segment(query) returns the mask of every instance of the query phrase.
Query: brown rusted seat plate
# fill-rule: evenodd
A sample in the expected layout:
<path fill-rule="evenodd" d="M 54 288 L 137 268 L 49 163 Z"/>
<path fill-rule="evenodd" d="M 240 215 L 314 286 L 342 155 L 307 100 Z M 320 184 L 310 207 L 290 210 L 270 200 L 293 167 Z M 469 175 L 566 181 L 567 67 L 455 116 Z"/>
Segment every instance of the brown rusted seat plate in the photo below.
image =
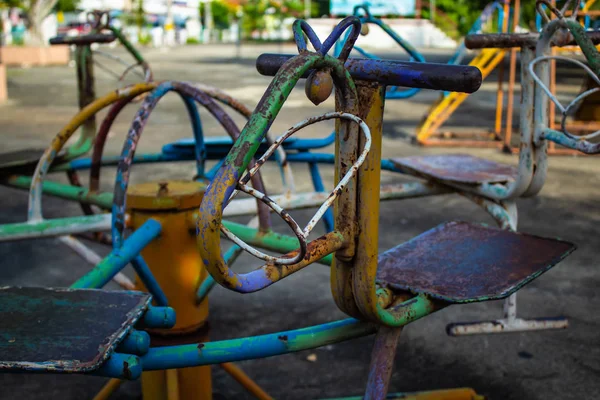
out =
<path fill-rule="evenodd" d="M 118 291 L 57 289 L 8 287 L 0 289 L 0 371 L 12 371 L 16 370 L 66 372 L 88 372 L 97 369 L 112 353 L 115 347 L 124 337 L 129 329 L 142 315 L 148 307 L 151 296 L 142 292 Z"/>
<path fill-rule="evenodd" d="M 46 149 L 25 149 L 4 153 L 0 153 L 0 175 L 19 174 L 28 174 L 33 173 L 37 165 L 45 150 Z M 61 161 L 62 155 L 61 153 L 54 162 L 57 163 Z"/>
<path fill-rule="evenodd" d="M 464 154 L 450 154 L 446 155 L 433 155 L 395 158 L 391 160 L 395 166 L 404 172 L 424 178 L 468 184 L 501 183 L 514 180 L 517 175 L 517 169 L 511 166 Z"/>
<path fill-rule="evenodd" d="M 379 256 L 377 281 L 394 289 L 426 294 L 451 303 L 464 303 L 499 299 L 507 297 L 555 265 L 576 249 L 575 245 L 561 240 L 550 239 L 462 222 L 450 222 L 439 226 L 418 236 L 411 240 L 387 251 Z"/>

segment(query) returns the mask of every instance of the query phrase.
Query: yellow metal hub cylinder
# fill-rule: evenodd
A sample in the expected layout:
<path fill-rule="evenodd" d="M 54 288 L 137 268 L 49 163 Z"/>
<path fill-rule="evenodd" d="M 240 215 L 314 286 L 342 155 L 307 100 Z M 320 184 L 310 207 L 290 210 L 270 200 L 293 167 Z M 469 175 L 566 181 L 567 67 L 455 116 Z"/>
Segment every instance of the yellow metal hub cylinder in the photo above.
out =
<path fill-rule="evenodd" d="M 196 305 L 196 291 L 208 274 L 203 265 L 196 247 L 195 232 L 190 232 L 188 221 L 189 214 L 197 210 L 202 200 L 206 186 L 203 182 L 183 181 L 165 181 L 132 185 L 128 191 L 127 204 L 131 217 L 132 228 L 137 228 L 150 218 L 160 221 L 162 228 L 161 235 L 142 251 L 142 255 L 165 294 L 169 302 L 169 306 L 175 308 L 177 320 L 173 329 L 152 331 L 154 346 L 156 337 L 164 337 L 159 341 L 170 344 L 203 341 L 208 339 L 204 333 L 208 316 L 208 300 Z M 142 378 L 143 396 L 144 400 L 157 400 L 190 399 L 207 400 L 212 398 L 210 367 L 198 367 L 175 371 L 159 371 L 144 373 Z M 147 290 L 138 278 L 136 285 L 139 290 Z"/>

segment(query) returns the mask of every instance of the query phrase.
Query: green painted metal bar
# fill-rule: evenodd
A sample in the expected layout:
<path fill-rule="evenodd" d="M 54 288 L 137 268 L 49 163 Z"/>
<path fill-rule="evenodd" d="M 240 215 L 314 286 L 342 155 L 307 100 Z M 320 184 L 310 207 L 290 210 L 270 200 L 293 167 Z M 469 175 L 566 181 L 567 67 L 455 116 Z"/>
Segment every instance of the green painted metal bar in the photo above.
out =
<path fill-rule="evenodd" d="M 372 334 L 376 331 L 376 325 L 352 319 L 338 321 L 300 329 L 250 337 L 213 342 L 197 343 L 186 345 L 159 347 L 152 348 L 142 358 L 143 370 L 158 370 L 206 365 L 267 357 L 316 348 Z"/>
<path fill-rule="evenodd" d="M 49 195 L 69 200 L 73 200 L 82 203 L 94 205 L 104 209 L 110 209 L 112 206 L 113 193 L 90 193 L 88 189 L 83 187 L 79 187 L 71 185 L 48 181 L 44 181 L 42 184 L 43 193 Z M 32 178 L 27 176 L 13 175 L 1 183 L 11 187 L 29 190 L 32 182 Z"/>
<path fill-rule="evenodd" d="M 253 228 L 240 224 L 229 221 L 224 221 L 224 225 L 240 238 L 248 243 L 268 250 L 284 252 L 289 252 L 295 250 L 299 247 L 298 240 L 294 237 L 271 232 L 265 233 Z M 113 193 L 106 193 L 90 194 L 88 189 L 60 183 L 45 181 L 42 186 L 44 194 L 55 196 L 61 198 L 94 205 L 106 209 L 110 209 L 112 204 Z M 25 189 L 29 189 L 31 184 L 31 178 L 26 176 L 10 176 L 4 183 L 12 187 Z M 329 266 L 333 260 L 330 254 L 319 261 L 321 264 Z M 53 221 L 44 221 L 48 224 L 53 227 Z M 0 240 L 2 236 L 3 228 L 0 226 Z M 90 218 L 88 217 L 75 217 L 78 218 Z M 87 222 L 85 219 L 80 222 Z"/>
<path fill-rule="evenodd" d="M 88 232 L 109 231 L 111 224 L 111 218 L 110 214 L 101 214 L 97 215 L 82 216 L 23 222 L 24 223 L 4 224 L 0 225 L 0 242 L 5 241 L 50 237 Z"/>
<path fill-rule="evenodd" d="M 273 232 L 261 232 L 257 229 L 229 221 L 223 221 L 223 225 L 242 240 L 254 246 L 257 246 L 267 250 L 278 251 L 285 253 L 297 250 L 299 247 L 298 239 L 295 237 L 284 235 Z M 334 257 L 330 254 L 318 261 L 320 263 L 324 265 L 330 266 Z"/>

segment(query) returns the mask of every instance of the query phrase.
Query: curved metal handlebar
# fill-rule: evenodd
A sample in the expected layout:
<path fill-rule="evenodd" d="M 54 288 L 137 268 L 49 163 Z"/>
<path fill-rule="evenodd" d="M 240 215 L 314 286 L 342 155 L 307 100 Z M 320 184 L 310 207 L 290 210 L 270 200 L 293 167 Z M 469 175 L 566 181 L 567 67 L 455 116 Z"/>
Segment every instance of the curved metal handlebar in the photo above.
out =
<path fill-rule="evenodd" d="M 86 16 L 87 20 L 91 25 L 93 29 L 99 31 L 105 29 L 109 29 L 111 19 L 109 11 L 99 10 L 93 10 L 88 12 Z"/>
<path fill-rule="evenodd" d="M 468 49 L 501 48 L 517 48 L 524 47 L 535 48 L 540 37 L 540 35 L 533 33 L 519 34 L 504 33 L 500 34 L 486 34 L 468 35 L 465 39 L 465 44 Z M 567 34 L 553 38 L 551 42 L 551 46 L 556 47 L 561 47 L 577 45 L 578 43 L 575 37 L 571 34 Z M 594 44 L 600 44 L 600 31 L 586 31 L 585 36 Z"/>
<path fill-rule="evenodd" d="M 132 96 L 136 96 L 154 89 L 158 85 L 151 83 L 144 83 L 129 86 L 125 88 L 114 91 L 98 99 L 91 103 L 79 112 L 54 138 L 40 159 L 33 174 L 29 195 L 28 212 L 28 221 L 43 220 L 41 205 L 42 193 L 42 184 L 53 162 L 61 150 L 69 139 L 85 121 L 104 108 L 124 98 Z"/>
<path fill-rule="evenodd" d="M 356 59 L 350 58 L 345 64 L 353 79 L 376 82 L 382 85 L 393 86 L 400 86 L 435 90 L 473 93 L 479 89 L 482 81 L 481 71 L 477 67 L 427 63 L 415 63 L 399 61 Z M 257 58 L 256 65 L 258 72 L 267 76 L 274 76 L 294 55 L 262 54 Z M 307 78 L 312 71 L 308 70 L 302 74 L 302 78 Z"/>
<path fill-rule="evenodd" d="M 289 129 L 277 139 L 257 162 L 239 182 L 229 199 L 229 203 L 240 190 L 264 202 L 287 223 L 294 232 L 299 242 L 299 252 L 292 257 L 274 257 L 263 253 L 245 243 L 225 227 L 221 225 L 221 230 L 226 236 L 240 247 L 254 256 L 265 261 L 279 265 L 292 265 L 298 263 L 305 257 L 307 249 L 307 240 L 308 236 L 317 223 L 323 216 L 352 178 L 357 173 L 358 169 L 364 162 L 371 146 L 371 137 L 369 128 L 361 119 L 351 114 L 337 112 L 329 113 L 307 119 Z M 260 192 L 249 187 L 245 184 L 257 173 L 259 169 L 285 140 L 300 130 L 312 124 L 331 119 L 343 119 L 352 121 L 358 124 L 365 137 L 365 141 L 362 152 L 351 168 L 340 181 L 303 230 L 299 225 L 281 206 Z"/>
<path fill-rule="evenodd" d="M 351 27 L 349 35 L 338 57 L 341 60 L 345 61 L 348 57 L 360 33 L 361 24 L 360 20 L 354 17 L 346 17 L 336 26 L 330 35 L 326 38 L 325 42 L 321 43 L 313 29 L 303 20 L 296 20 L 292 26 L 294 37 L 299 53 L 308 52 L 305 37 L 305 33 L 316 52 L 321 55 L 325 55 L 335 44 L 340 38 L 346 29 Z"/>
<path fill-rule="evenodd" d="M 587 141 L 600 135 L 600 131 L 582 136 L 576 136 L 569 133 L 566 128 L 566 120 L 569 110 L 590 94 L 597 92 L 598 88 L 591 89 L 579 95 L 565 107 L 561 104 L 551 92 L 548 87 L 550 77 L 547 61 L 554 59 L 564 60 L 575 64 L 581 67 L 600 85 L 600 55 L 589 37 L 578 22 L 570 19 L 560 18 L 547 24 L 536 47 L 536 58 L 530 62 L 528 66 L 529 72 L 536 83 L 535 142 L 535 146 L 542 146 L 546 139 L 550 140 L 567 147 L 578 150 L 587 154 L 595 154 L 600 152 L 600 144 Z M 548 55 L 551 37 L 562 28 L 567 28 L 571 33 L 587 59 L 589 67 L 579 61 L 562 57 Z M 563 114 L 560 132 L 549 129 L 546 125 L 547 118 L 545 105 L 548 98 L 552 100 Z"/>
<path fill-rule="evenodd" d="M 528 69 L 534 80 L 541 88 L 556 106 L 562 114 L 561 123 L 561 131 L 569 138 L 575 140 L 584 140 L 591 139 L 600 135 L 600 130 L 593 133 L 580 136 L 574 135 L 568 132 L 566 128 L 566 120 L 571 110 L 588 96 L 599 91 L 600 91 L 600 80 L 596 74 L 587 65 L 580 61 L 562 56 L 541 56 L 536 58 L 529 63 Z M 595 82 L 599 86 L 588 90 L 580 94 L 565 107 L 562 104 L 544 83 L 535 71 L 536 65 L 540 62 L 546 62 L 550 60 L 558 60 L 568 62 L 581 67 Z"/>
<path fill-rule="evenodd" d="M 328 254 L 345 247 L 343 232 L 345 227 L 336 226 L 337 230 L 307 244 L 307 255 L 297 264 L 279 266 L 268 264 L 247 274 L 238 274 L 231 270 L 225 262 L 221 253 L 221 238 L 220 233 L 223 210 L 235 190 L 239 180 L 243 175 L 266 133 L 298 80 L 312 69 L 330 70 L 332 77 L 340 95 L 338 111 L 355 115 L 359 112 L 356 87 L 341 61 L 326 55 L 301 51 L 300 55 L 290 59 L 276 75 L 254 111 L 238 140 L 234 144 L 220 169 L 206 191 L 199 211 L 198 228 L 198 247 L 207 269 L 214 279 L 222 285 L 235 291 L 245 293 L 260 290 L 301 269 Z M 352 121 L 340 121 L 341 128 L 350 134 L 353 130 L 350 125 Z M 295 257 L 296 253 L 292 252 L 287 258 Z"/>
<path fill-rule="evenodd" d="M 89 45 L 95 43 L 110 43 L 116 40 L 118 38 L 114 35 L 99 33 L 90 34 L 81 36 L 67 37 L 69 36 L 55 37 L 49 40 L 50 45 L 77 45 L 75 46 Z"/>
<path fill-rule="evenodd" d="M 239 131 L 234 121 L 212 98 L 198 89 L 186 84 L 178 82 L 163 82 L 146 99 L 136 114 L 134 121 L 128 133 L 122 152 L 116 175 L 112 213 L 113 218 L 112 231 L 113 248 L 121 247 L 125 222 L 126 195 L 134 155 L 144 127 L 147 122 L 151 112 L 162 97 L 169 91 L 175 91 L 192 99 L 202 105 L 216 118 L 234 140 L 238 137 Z M 268 210 L 259 204 L 259 213 L 263 215 L 264 220 L 269 221 Z M 264 191 L 261 178 L 257 175 L 253 181 L 254 186 Z M 196 142 L 202 142 L 201 130 L 194 130 Z"/>

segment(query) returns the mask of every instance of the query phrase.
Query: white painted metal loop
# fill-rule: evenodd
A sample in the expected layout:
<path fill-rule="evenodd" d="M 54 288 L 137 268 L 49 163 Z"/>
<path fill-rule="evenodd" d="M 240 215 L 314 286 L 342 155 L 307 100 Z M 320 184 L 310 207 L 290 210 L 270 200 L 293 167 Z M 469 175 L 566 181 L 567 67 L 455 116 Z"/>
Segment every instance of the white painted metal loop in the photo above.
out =
<path fill-rule="evenodd" d="M 567 131 L 566 126 L 566 120 L 572 108 L 581 102 L 586 97 L 596 92 L 600 91 L 600 88 L 593 88 L 580 94 L 565 107 L 542 81 L 535 71 L 535 66 L 540 62 L 547 62 L 551 60 L 558 60 L 572 63 L 580 67 L 600 86 L 600 80 L 592 70 L 584 63 L 578 60 L 561 56 L 554 56 L 549 55 L 535 58 L 529 64 L 528 69 L 533 79 L 556 106 L 559 110 L 562 116 L 561 121 L 561 130 L 564 135 L 572 139 L 579 140 L 585 140 L 594 138 L 600 136 L 600 130 L 594 132 L 589 134 L 580 136 L 574 135 Z"/>
<path fill-rule="evenodd" d="M 353 177 L 364 162 L 370 150 L 372 141 L 369 128 L 363 120 L 352 114 L 340 112 L 333 112 L 309 118 L 293 126 L 282 135 L 278 137 L 251 169 L 239 180 L 237 187 L 229 198 L 228 205 L 241 190 L 246 193 L 265 203 L 286 222 L 295 233 L 300 245 L 299 253 L 294 258 L 284 257 L 276 257 L 265 254 L 245 243 L 221 224 L 221 230 L 223 234 L 243 249 L 258 258 L 273 263 L 283 265 L 293 265 L 303 259 L 306 254 L 307 244 L 307 238 L 316 225 Z M 358 124 L 360 129 L 365 137 L 364 146 L 359 157 L 319 208 L 303 230 L 297 222 L 280 206 L 266 195 L 246 185 L 265 162 L 270 158 L 286 139 L 303 128 L 315 123 L 332 119 L 343 119 L 352 121 Z"/>
<path fill-rule="evenodd" d="M 243 241 L 222 225 L 221 230 L 227 237 L 244 250 L 254 256 L 267 262 L 282 265 L 294 265 L 303 259 L 306 254 L 307 248 L 307 244 L 306 237 L 298 223 L 279 205 L 263 193 L 244 184 L 238 183 L 238 189 L 250 195 L 263 202 L 284 220 L 292 230 L 298 239 L 300 247 L 298 254 L 292 258 L 286 257 L 277 257 L 266 254 L 254 248 Z"/>

